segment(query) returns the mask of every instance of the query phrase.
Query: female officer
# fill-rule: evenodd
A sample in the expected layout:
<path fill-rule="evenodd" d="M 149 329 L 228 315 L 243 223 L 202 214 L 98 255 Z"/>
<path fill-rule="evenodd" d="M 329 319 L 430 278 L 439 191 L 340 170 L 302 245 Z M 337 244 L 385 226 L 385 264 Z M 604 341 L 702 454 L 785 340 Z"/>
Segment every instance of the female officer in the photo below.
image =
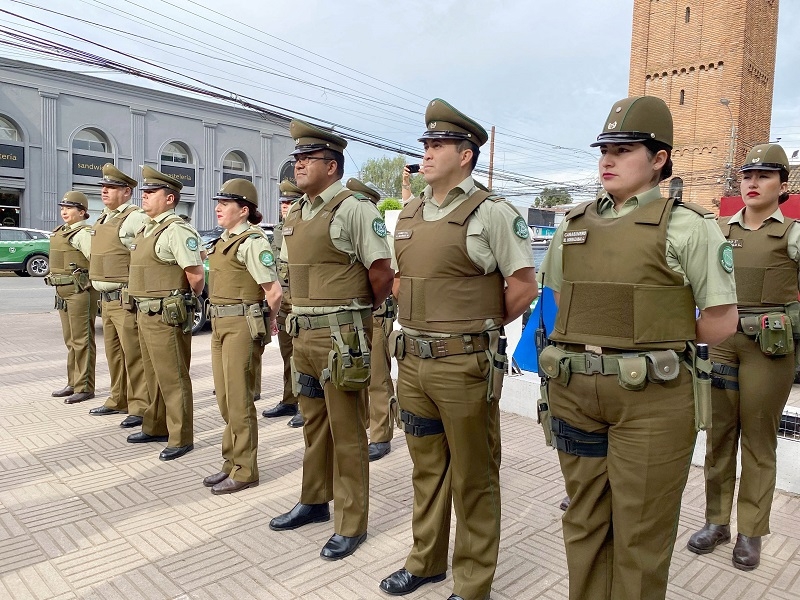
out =
<path fill-rule="evenodd" d="M 688 549 L 699 554 L 710 553 L 716 546 L 730 541 L 730 521 L 736 475 L 737 449 L 741 437 L 741 476 L 737 504 L 738 533 L 732 560 L 736 568 L 748 571 L 757 567 L 760 560 L 761 536 L 769 533 L 769 519 L 776 478 L 777 429 L 793 381 L 795 364 L 791 324 L 785 312 L 798 306 L 798 263 L 800 259 L 800 227 L 794 220 L 785 218 L 779 206 L 788 199 L 787 188 L 789 165 L 785 151 L 778 144 L 761 144 L 750 151 L 742 168 L 741 194 L 746 208 L 720 222 L 721 229 L 733 247 L 740 322 L 737 332 L 712 350 L 712 428 L 708 437 L 705 464 L 706 486 L 706 525 L 689 539 Z"/>
<path fill-rule="evenodd" d="M 55 287 L 57 308 L 61 319 L 63 338 L 68 351 L 67 366 L 67 386 L 52 393 L 53 397 L 65 397 L 64 403 L 71 404 L 94 398 L 96 353 L 94 321 L 96 316 L 99 293 L 92 288 L 88 276 L 90 248 L 90 228 L 84 221 L 89 218 L 87 198 L 82 192 L 72 191 L 66 193 L 59 204 L 61 216 L 65 224 L 54 230 L 50 242 L 50 273 L 44 282 Z"/>
<path fill-rule="evenodd" d="M 269 340 L 269 332 L 277 333 L 276 319 L 282 295 L 275 268 L 275 259 L 266 236 L 257 224 L 263 217 L 257 209 L 258 200 L 255 185 L 244 179 L 231 179 L 224 184 L 220 192 L 213 198 L 217 201 L 216 214 L 218 223 L 224 230 L 220 238 L 213 242 L 208 254 L 209 266 L 209 296 L 212 321 L 212 367 L 218 405 L 226 425 L 222 442 L 223 467 L 219 473 L 204 478 L 203 482 L 215 495 L 232 493 L 258 485 L 257 449 L 258 441 L 256 412 L 254 402 L 256 367 L 262 361 L 263 347 Z M 269 308 L 269 323 L 261 314 L 268 309 L 263 306 L 265 297 Z"/>

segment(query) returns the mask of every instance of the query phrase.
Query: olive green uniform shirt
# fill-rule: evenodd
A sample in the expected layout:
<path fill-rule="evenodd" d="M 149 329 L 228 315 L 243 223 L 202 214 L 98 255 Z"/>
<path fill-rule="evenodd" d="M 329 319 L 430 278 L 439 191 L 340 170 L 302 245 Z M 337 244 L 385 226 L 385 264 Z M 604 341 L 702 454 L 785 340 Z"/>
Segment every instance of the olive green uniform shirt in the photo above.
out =
<path fill-rule="evenodd" d="M 119 240 L 129 249 L 136 234 L 147 224 L 150 219 L 143 210 L 140 208 L 128 215 L 124 220 L 119 231 Z M 98 281 L 93 281 L 93 287 L 99 291 L 108 292 L 122 288 L 123 284 L 114 282 Z M 104 208 L 103 213 L 107 215 L 107 221 L 114 218 L 117 215 L 123 212 L 132 205 L 129 201 L 114 209 Z"/>
<path fill-rule="evenodd" d="M 383 220 L 376 206 L 371 201 L 360 200 L 352 196 L 344 200 L 336 211 L 329 228 L 330 235 L 333 245 L 340 251 L 348 254 L 352 263 L 359 261 L 368 269 L 375 260 L 391 259 L 391 253 L 385 235 L 381 236 L 376 231 L 376 220 L 383 224 Z M 301 218 L 305 221 L 310 220 L 340 192 L 346 188 L 340 182 L 335 182 L 311 201 L 306 194 L 299 201 L 301 208 Z M 349 306 L 319 307 L 305 307 L 293 305 L 292 310 L 298 314 L 325 314 L 342 310 L 359 310 L 373 306 L 354 301 Z M 289 263 L 288 244 L 284 241 L 281 247 L 280 258 Z M 385 224 L 382 231 L 386 231 Z"/>
<path fill-rule="evenodd" d="M 667 227 L 666 240 L 666 258 L 668 267 L 684 276 L 684 283 L 691 286 L 696 304 L 702 310 L 713 306 L 733 304 L 737 303 L 734 275 L 723 268 L 721 253 L 727 242 L 720 230 L 713 215 L 704 218 L 689 209 L 677 207 L 672 210 Z M 563 279 L 562 247 L 563 233 L 568 223 L 565 218 L 556 230 L 538 275 L 539 282 L 559 293 Z M 597 199 L 598 214 L 603 218 L 617 218 L 628 214 L 636 208 L 663 197 L 657 186 L 629 199 L 617 210 L 610 195 L 604 194 Z"/>
<path fill-rule="evenodd" d="M 245 222 L 230 230 L 225 230 L 220 237 L 223 242 L 248 230 L 255 234 L 248 237 L 238 246 L 236 253 L 236 259 L 247 268 L 248 272 L 255 282 L 260 285 L 277 280 L 276 261 L 268 239 L 259 226 Z"/>

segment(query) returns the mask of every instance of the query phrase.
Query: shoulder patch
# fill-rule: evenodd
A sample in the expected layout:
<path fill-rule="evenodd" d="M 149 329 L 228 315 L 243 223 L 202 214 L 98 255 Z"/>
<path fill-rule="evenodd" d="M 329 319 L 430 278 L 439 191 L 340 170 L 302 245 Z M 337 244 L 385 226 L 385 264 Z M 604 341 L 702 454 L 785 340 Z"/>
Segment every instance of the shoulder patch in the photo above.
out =
<path fill-rule="evenodd" d="M 263 250 L 259 255 L 259 259 L 262 264 L 267 267 L 272 267 L 275 263 L 275 259 L 273 253 L 267 250 Z"/>
<path fill-rule="evenodd" d="M 522 239 L 526 239 L 529 237 L 530 233 L 528 226 L 523 217 L 519 216 L 514 219 L 512 227 L 514 232 L 518 237 Z"/>
<path fill-rule="evenodd" d="M 189 250 L 193 251 L 197 250 L 199 245 L 196 237 L 191 237 L 186 239 L 186 245 Z"/>
<path fill-rule="evenodd" d="M 373 220 L 372 225 L 373 230 L 379 237 L 384 238 L 387 236 L 387 230 L 385 222 L 382 218 L 377 217 Z"/>
<path fill-rule="evenodd" d="M 732 243 L 726 241 L 719 248 L 719 261 L 724 270 L 728 273 L 732 272 L 734 267 Z"/>

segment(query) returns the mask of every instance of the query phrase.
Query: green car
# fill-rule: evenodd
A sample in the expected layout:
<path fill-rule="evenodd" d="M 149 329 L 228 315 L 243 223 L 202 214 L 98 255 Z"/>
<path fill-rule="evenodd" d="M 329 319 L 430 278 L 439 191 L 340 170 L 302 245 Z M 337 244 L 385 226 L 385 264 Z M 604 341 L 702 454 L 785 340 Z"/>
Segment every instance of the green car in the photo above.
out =
<path fill-rule="evenodd" d="M 0 271 L 13 271 L 20 276 L 26 276 L 43 277 L 49 273 L 49 251 L 50 243 L 49 238 L 50 232 L 38 230 L 12 227 L 0 227 Z"/>

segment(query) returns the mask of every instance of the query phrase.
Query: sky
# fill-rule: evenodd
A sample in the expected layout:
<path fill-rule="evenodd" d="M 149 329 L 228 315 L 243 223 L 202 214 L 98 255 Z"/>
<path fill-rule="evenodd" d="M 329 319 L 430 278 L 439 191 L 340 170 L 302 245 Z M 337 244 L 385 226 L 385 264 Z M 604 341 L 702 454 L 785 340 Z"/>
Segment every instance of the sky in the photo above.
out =
<path fill-rule="evenodd" d="M 444 99 L 488 128 L 496 125 L 494 188 L 510 197 L 534 193 L 546 185 L 567 185 L 577 197 L 594 192 L 597 152 L 587 146 L 595 139 L 613 102 L 627 96 L 633 0 L 566 0 L 560 3 L 537 0 L 454 0 L 386 2 L 361 0 L 176 0 L 112 2 L 108 0 L 2 0 L 0 8 L 40 22 L 36 25 L 0 11 L 0 41 L 7 39 L 2 30 L 13 28 L 174 79 L 191 78 L 278 107 L 280 111 L 335 125 L 340 131 L 385 140 L 390 146 L 419 152 L 426 103 L 436 96 Z M 800 44 L 800 2 L 782 0 L 780 15 L 771 140 L 780 138 L 787 150 L 800 149 Z M 354 175 L 364 161 L 393 153 L 353 141 L 346 156 L 346 175 Z M 147 86 L 148 81 L 57 61 L 50 65 Z M 4 57 L 44 63 L 43 57 L 1 46 Z M 488 144 L 483 149 L 479 166 L 488 166 Z"/>

